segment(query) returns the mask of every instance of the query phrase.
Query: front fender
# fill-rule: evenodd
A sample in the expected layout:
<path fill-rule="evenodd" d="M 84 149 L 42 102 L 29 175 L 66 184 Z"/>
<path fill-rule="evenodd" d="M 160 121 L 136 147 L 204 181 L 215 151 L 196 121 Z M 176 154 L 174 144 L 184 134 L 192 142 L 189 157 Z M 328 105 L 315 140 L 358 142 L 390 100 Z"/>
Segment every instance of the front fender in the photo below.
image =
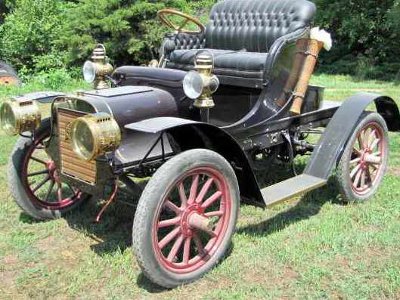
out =
<path fill-rule="evenodd" d="M 324 179 L 328 179 L 341 157 L 344 149 L 356 126 L 361 115 L 371 103 L 375 103 L 378 113 L 382 115 L 386 122 L 390 131 L 400 131 L 400 115 L 399 110 L 394 100 L 388 97 L 370 93 L 360 93 L 348 98 L 339 108 L 328 125 L 320 141 L 313 152 L 310 160 L 304 172 L 306 174 Z"/>
<path fill-rule="evenodd" d="M 232 136 L 223 130 L 213 125 L 180 118 L 160 117 L 130 124 L 125 126 L 125 129 L 145 133 L 153 134 L 167 132 L 173 138 L 173 142 L 183 151 L 202 148 L 214 151 L 221 155 L 231 164 L 235 171 L 238 181 L 242 198 L 248 200 L 250 204 L 261 206 L 265 206 L 259 187 L 247 156 L 240 146 Z"/>
<path fill-rule="evenodd" d="M 39 102 L 42 103 L 52 103 L 54 99 L 59 97 L 66 96 L 66 94 L 65 93 L 49 91 L 45 91 L 47 92 L 36 92 L 25 94 L 21 96 L 15 97 L 15 99 L 31 100 L 32 101 L 34 100 Z"/>

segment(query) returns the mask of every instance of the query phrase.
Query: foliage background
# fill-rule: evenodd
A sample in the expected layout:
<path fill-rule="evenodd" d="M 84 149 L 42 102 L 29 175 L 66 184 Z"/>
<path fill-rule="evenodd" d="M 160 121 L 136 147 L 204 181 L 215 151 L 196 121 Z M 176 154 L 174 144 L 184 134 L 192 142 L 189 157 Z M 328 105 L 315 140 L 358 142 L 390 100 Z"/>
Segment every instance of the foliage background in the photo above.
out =
<path fill-rule="evenodd" d="M 162 1 L 146 0 L 4 0 L 0 5 L 3 12 L 0 16 L 0 22 L 4 21 L 0 28 L 0 58 L 14 65 L 22 75 L 34 72 L 46 72 L 65 67 L 74 74 L 74 67 L 79 66 L 89 55 L 95 43 L 100 42 L 105 44 L 116 65 L 144 63 L 157 56 L 156 51 L 166 30 L 156 19 L 156 12 L 163 7 L 172 7 L 197 16 L 206 21 L 208 12 L 216 0 L 166 0 Z M 334 51 L 322 55 L 322 70 L 327 73 L 340 73 L 354 75 L 360 78 L 399 79 L 400 63 L 400 0 L 314 0 L 318 8 L 318 13 L 315 24 L 327 29 L 332 32 L 335 42 Z"/>

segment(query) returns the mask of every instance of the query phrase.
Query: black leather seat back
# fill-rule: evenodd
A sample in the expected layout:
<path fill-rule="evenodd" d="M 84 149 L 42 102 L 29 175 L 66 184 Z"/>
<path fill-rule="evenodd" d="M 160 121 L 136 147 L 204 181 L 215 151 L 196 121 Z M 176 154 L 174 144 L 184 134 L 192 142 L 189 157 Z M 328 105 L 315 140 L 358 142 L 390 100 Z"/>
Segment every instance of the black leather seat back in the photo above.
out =
<path fill-rule="evenodd" d="M 207 25 L 206 34 L 206 48 L 216 49 L 239 50 L 245 50 L 251 52 L 268 52 L 273 43 L 280 37 L 306 27 L 309 26 L 315 14 L 316 8 L 313 3 L 305 0 L 225 0 L 215 5 L 211 11 L 210 20 Z"/>

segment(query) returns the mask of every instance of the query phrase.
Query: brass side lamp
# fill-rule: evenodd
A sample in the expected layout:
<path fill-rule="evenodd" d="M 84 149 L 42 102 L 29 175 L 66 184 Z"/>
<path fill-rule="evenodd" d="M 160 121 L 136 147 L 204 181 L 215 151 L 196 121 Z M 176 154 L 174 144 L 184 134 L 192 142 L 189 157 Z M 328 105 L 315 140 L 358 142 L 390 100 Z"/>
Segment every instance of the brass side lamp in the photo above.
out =
<path fill-rule="evenodd" d="M 93 51 L 91 61 L 86 61 L 83 67 L 83 72 L 84 78 L 86 82 L 94 84 L 95 89 L 104 89 L 109 88 L 109 84 L 107 83 L 106 78 L 112 74 L 113 70 L 113 66 L 109 62 L 104 45 L 98 44 Z"/>
<path fill-rule="evenodd" d="M 185 77 L 183 82 L 183 86 L 186 96 L 191 99 L 195 100 L 193 105 L 198 108 L 204 110 L 209 109 L 214 107 L 215 105 L 212 95 L 216 92 L 220 84 L 217 76 L 213 75 L 214 64 L 214 60 L 212 54 L 207 52 L 202 52 L 196 56 L 195 61 L 195 71 L 190 71 Z"/>

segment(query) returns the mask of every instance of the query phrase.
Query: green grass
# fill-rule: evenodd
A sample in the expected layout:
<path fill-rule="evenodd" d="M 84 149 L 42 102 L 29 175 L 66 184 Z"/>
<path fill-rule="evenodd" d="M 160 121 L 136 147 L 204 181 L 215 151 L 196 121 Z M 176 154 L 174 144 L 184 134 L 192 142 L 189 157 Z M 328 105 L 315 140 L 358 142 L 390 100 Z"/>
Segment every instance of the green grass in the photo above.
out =
<path fill-rule="evenodd" d="M 237 232 L 233 239 L 233 247 L 229 256 L 215 269 L 203 279 L 194 284 L 169 291 L 158 288 L 144 278 L 131 252 L 131 229 L 134 211 L 120 202 L 108 210 L 101 224 L 93 224 L 93 218 L 101 207 L 94 202 L 89 202 L 79 210 L 60 220 L 49 222 L 35 222 L 20 211 L 9 195 L 6 185 L 6 161 L 16 139 L 1 135 L 0 154 L 0 298 L 10 299 L 25 298 L 142 299 L 194 299 L 321 298 L 368 299 L 400 299 L 400 139 L 399 134 L 391 134 L 391 155 L 390 168 L 382 186 L 373 201 L 360 205 L 340 205 L 335 187 L 331 185 L 307 195 L 295 203 L 287 204 L 267 210 L 242 205 Z M 358 91 L 374 91 L 394 97 L 400 105 L 400 87 L 393 84 L 373 81 L 365 82 L 354 82 L 350 77 L 321 75 L 313 78 L 314 83 L 326 86 L 326 99 L 339 100 L 349 96 Z M 0 98 L 27 91 L 46 88 L 35 83 L 20 90 L 11 89 L 0 91 Z M 85 87 L 81 82 L 73 82 L 63 90 Z"/>

